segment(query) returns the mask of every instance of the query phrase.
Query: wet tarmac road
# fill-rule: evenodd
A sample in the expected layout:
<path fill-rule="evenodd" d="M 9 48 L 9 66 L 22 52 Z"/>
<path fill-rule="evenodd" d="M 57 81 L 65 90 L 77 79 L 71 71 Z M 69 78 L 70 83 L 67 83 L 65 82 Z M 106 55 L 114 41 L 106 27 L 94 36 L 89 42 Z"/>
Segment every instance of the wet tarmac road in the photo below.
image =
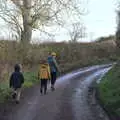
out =
<path fill-rule="evenodd" d="M 101 120 L 101 118 L 94 113 L 91 109 L 89 104 L 88 103 L 88 96 L 87 98 L 88 93 L 88 89 L 90 85 L 93 81 L 98 80 L 109 70 L 111 66 L 106 66 L 102 65 L 100 66 L 88 67 L 68 74 L 57 79 L 56 86 L 56 90 L 53 92 L 51 92 L 49 88 L 48 93 L 47 95 L 40 95 L 39 88 L 39 86 L 37 86 L 33 89 L 29 90 L 30 91 L 26 94 L 27 95 L 22 97 L 21 102 L 19 105 L 14 105 L 14 109 L 13 107 L 10 111 L 6 111 L 9 113 L 4 114 L 4 115 L 1 120 Z"/>

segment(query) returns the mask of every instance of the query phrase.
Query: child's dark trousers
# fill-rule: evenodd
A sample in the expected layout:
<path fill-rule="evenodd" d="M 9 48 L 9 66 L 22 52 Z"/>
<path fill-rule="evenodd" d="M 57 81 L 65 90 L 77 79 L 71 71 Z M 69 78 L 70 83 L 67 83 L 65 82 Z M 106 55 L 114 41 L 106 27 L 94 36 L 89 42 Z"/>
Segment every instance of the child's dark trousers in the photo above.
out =
<path fill-rule="evenodd" d="M 47 81 L 49 80 L 45 79 L 41 79 L 40 82 L 41 86 L 40 91 L 42 94 L 44 89 L 44 94 L 46 94 L 47 90 Z"/>

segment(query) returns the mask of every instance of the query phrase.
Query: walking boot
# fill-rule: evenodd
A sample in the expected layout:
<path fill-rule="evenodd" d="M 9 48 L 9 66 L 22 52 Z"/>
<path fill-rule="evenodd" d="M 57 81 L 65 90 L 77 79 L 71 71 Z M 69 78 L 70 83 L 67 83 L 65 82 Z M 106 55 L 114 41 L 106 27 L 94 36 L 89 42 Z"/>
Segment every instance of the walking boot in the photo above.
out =
<path fill-rule="evenodd" d="M 41 95 L 43 92 L 41 88 L 40 91 Z"/>
<path fill-rule="evenodd" d="M 55 90 L 54 86 L 51 86 L 51 91 L 54 91 Z"/>
<path fill-rule="evenodd" d="M 17 94 L 15 93 L 13 93 L 12 96 L 13 99 L 16 99 Z"/>

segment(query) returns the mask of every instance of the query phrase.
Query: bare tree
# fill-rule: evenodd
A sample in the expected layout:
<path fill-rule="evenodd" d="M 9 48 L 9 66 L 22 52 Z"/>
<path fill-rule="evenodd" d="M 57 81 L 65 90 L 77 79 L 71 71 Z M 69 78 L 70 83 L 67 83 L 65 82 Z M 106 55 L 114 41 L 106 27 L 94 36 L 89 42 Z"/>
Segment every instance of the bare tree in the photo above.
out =
<path fill-rule="evenodd" d="M 73 23 L 68 29 L 69 34 L 71 39 L 71 42 L 76 42 L 82 38 L 85 37 L 85 26 L 79 22 L 75 23 Z"/>
<path fill-rule="evenodd" d="M 7 2 L 8 2 L 12 1 L 14 4 L 15 5 L 14 8 L 7 9 L 8 6 L 7 5 L 6 9 L 2 10 L 1 11 L 2 14 L 0 16 L 2 18 L 7 22 L 12 25 L 12 29 L 17 32 L 19 37 L 23 43 L 27 43 L 31 41 L 32 34 L 32 30 L 35 29 L 40 29 L 41 26 L 46 25 L 51 25 L 52 23 L 61 25 L 66 24 L 63 22 L 63 18 L 66 16 L 70 17 L 72 15 L 80 16 L 83 12 L 78 4 L 78 3 L 73 0 L 7 0 Z"/>
<path fill-rule="evenodd" d="M 21 18 L 18 16 L 20 16 L 19 12 L 20 14 L 20 10 L 16 8 L 14 7 L 16 6 L 12 6 L 11 8 L 11 4 L 8 4 L 4 1 L 6 0 L 2 0 L 0 10 L 0 18 L 1 18 L 5 21 L 9 28 L 11 28 L 12 31 L 16 34 L 18 35 L 16 37 L 20 39 L 22 38 L 20 38 L 21 36 L 22 26 L 21 26 L 19 18 Z"/>

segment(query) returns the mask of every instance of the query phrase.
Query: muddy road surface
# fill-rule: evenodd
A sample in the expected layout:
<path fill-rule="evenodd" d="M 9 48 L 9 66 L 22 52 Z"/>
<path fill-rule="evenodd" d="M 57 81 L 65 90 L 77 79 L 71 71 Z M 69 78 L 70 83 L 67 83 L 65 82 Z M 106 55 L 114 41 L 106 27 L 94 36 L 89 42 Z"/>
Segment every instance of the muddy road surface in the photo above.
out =
<path fill-rule="evenodd" d="M 111 65 L 101 65 L 99 66 L 87 67 L 65 75 L 57 79 L 56 86 L 56 90 L 53 92 L 50 91 L 50 86 L 49 86 L 47 95 L 40 95 L 39 86 L 40 85 L 37 85 L 30 89 L 25 91 L 22 95 L 20 104 L 16 105 L 16 104 L 12 102 L 5 106 L 4 110 L 1 112 L 0 116 L 0 120 L 102 120 L 99 114 L 99 110 L 98 112 L 94 112 L 91 108 L 89 103 L 88 102 L 88 89 L 93 81 L 95 81 L 100 80 L 100 79 L 111 67 Z M 108 120 L 108 118 L 103 119 Z"/>

